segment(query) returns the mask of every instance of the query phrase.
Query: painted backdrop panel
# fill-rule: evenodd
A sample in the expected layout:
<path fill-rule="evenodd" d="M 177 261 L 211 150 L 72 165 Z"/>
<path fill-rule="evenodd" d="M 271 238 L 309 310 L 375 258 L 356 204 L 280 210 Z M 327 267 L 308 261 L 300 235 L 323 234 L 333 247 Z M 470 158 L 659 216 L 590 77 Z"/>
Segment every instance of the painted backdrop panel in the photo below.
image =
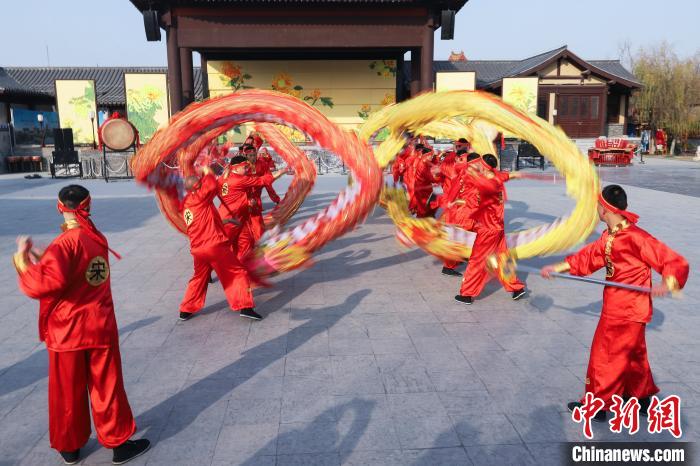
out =
<path fill-rule="evenodd" d="M 436 91 L 465 90 L 473 91 L 476 87 L 476 72 L 438 72 L 436 75 Z"/>
<path fill-rule="evenodd" d="M 92 80 L 56 80 L 55 82 L 57 107 L 59 116 L 60 126 L 63 128 L 72 128 L 73 133 L 74 144 L 91 144 L 96 139 L 97 121 L 95 121 L 95 128 L 93 133 L 93 126 L 89 116 L 91 111 L 96 117 L 95 82 Z"/>
<path fill-rule="evenodd" d="M 504 78 L 502 86 L 502 95 L 503 101 L 520 110 L 536 116 L 537 112 L 537 105 L 539 77 L 525 77 L 523 78 Z M 506 132 L 505 136 L 509 137 L 514 136 Z"/>
<path fill-rule="evenodd" d="M 141 143 L 148 142 L 157 129 L 167 125 L 169 117 L 167 78 L 165 73 L 151 74 L 124 73 L 127 118 L 138 130 Z"/>
<path fill-rule="evenodd" d="M 539 81 L 539 77 L 525 77 L 523 78 L 504 78 L 502 88 L 502 97 L 505 102 L 522 111 L 536 115 L 537 111 L 538 85 Z"/>
<path fill-rule="evenodd" d="M 254 88 L 276 90 L 299 98 L 318 109 L 331 120 L 347 129 L 353 129 L 364 122 L 372 113 L 387 105 L 395 102 L 396 76 L 396 60 L 290 60 L 288 61 L 207 61 L 207 69 L 209 92 L 211 97 L 228 94 L 237 90 Z"/>

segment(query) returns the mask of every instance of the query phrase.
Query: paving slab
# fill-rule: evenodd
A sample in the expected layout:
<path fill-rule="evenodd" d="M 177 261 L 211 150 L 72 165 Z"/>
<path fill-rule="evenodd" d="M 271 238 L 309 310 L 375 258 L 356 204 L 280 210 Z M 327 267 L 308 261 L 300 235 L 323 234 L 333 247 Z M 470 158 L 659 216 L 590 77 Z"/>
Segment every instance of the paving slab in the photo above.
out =
<path fill-rule="evenodd" d="M 559 464 L 562 460 L 560 442 L 584 440 L 580 426 L 572 422 L 564 404 L 581 396 L 590 343 L 599 317 L 602 290 L 594 285 L 546 280 L 524 273 L 530 297 L 516 303 L 494 284 L 469 308 L 453 302 L 460 280 L 440 275 L 441 263 L 417 250 L 405 250 L 396 243 L 390 219 L 378 207 L 361 226 L 317 253 L 312 267 L 273 278 L 273 287 L 255 290 L 258 311 L 266 317 L 262 322 L 250 322 L 229 311 L 220 283 L 211 284 L 205 309 L 188 322 L 177 322 L 177 309 L 193 266 L 185 238 L 168 227 L 151 194 L 131 181 L 108 182 L 80 180 L 93 193 L 93 219 L 124 259 L 112 262 L 112 280 L 127 392 L 140 429 L 138 435 L 151 438 L 155 447 L 135 464 L 288 465 L 454 465 Z M 61 221 L 54 206 L 57 189 L 76 180 L 25 180 L 11 175 L 0 177 L 0 258 L 7 266 L 0 268 L 0 455 L 2 464 L 60 464 L 57 454 L 49 449 L 47 429 L 47 355 L 36 335 L 37 304 L 19 293 L 10 260 L 16 234 L 31 233 L 38 244 L 47 244 L 56 234 Z M 622 182 L 628 191 L 630 209 L 641 215 L 640 225 L 686 256 L 693 270 L 700 261 L 697 232 L 700 228 L 700 165 L 651 159 L 644 165 L 599 171 L 605 183 Z M 700 314 L 700 282 L 693 271 L 682 299 L 657 299 L 647 338 L 651 366 L 662 393 L 681 395 L 684 439 L 696 438 L 700 429 Z M 568 213 L 574 207 L 562 184 L 527 181 L 510 182 L 505 224 L 508 230 L 533 226 Z M 346 177 L 323 174 L 299 214 L 312 216 L 346 184 Z M 100 447 L 93 436 L 85 450 L 84 465 L 109 463 L 109 452 Z M 596 425 L 596 438 L 617 441 L 629 438 Z M 562 255 L 525 260 L 534 267 L 561 259 Z M 645 441 L 675 439 L 646 434 L 635 437 Z M 290 179 L 279 180 L 282 193 Z"/>

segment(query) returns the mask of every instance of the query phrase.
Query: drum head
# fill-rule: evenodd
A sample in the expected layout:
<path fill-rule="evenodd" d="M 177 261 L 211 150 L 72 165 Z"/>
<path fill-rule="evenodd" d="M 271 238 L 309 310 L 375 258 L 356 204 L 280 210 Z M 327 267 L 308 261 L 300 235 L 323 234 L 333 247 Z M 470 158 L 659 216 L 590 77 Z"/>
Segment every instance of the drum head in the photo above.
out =
<path fill-rule="evenodd" d="M 133 126 L 126 120 L 119 118 L 106 121 L 100 129 L 103 142 L 105 146 L 114 151 L 122 151 L 131 147 L 134 143 L 136 139 L 136 133 Z"/>

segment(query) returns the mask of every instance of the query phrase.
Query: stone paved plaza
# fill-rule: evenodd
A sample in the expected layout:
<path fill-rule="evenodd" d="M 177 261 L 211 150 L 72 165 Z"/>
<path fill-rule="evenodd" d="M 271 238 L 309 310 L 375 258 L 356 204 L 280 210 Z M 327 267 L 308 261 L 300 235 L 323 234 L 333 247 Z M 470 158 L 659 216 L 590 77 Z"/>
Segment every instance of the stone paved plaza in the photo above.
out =
<path fill-rule="evenodd" d="M 401 249 L 395 241 L 391 222 L 379 207 L 360 228 L 324 248 L 309 269 L 277 277 L 272 288 L 256 290 L 257 308 L 266 320 L 251 323 L 228 310 L 219 282 L 212 285 L 205 310 L 186 323 L 177 322 L 178 306 L 192 268 L 186 239 L 171 229 L 160 215 L 152 195 L 132 182 L 84 181 L 93 194 L 94 220 L 125 259 L 112 262 L 112 279 L 127 391 L 139 428 L 138 435 L 152 439 L 154 448 L 132 464 L 165 465 L 495 465 L 562 464 L 561 442 L 583 440 L 580 426 L 572 422 L 564 404 L 581 395 L 589 348 L 601 305 L 601 287 L 564 281 L 547 282 L 537 276 L 522 274 L 530 291 L 529 299 L 515 302 L 493 282 L 470 309 L 453 302 L 460 280 L 441 275 L 438 262 L 419 251 Z M 0 177 L 0 287 L 0 464 L 59 465 L 59 457 L 49 446 L 47 428 L 47 354 L 37 337 L 37 304 L 19 293 L 10 260 L 16 234 L 26 233 L 45 243 L 56 234 L 61 222 L 55 208 L 55 193 L 70 180 L 31 180 L 8 176 Z M 605 182 L 626 182 L 632 210 L 641 215 L 641 225 L 686 256 L 694 269 L 700 263 L 697 235 L 700 228 L 700 164 L 651 160 L 644 166 L 600 171 Z M 681 300 L 658 299 L 647 336 L 652 368 L 663 395 L 677 394 L 682 397 L 683 440 L 694 441 L 700 436 L 700 288 L 695 269 Z M 516 180 L 508 185 L 507 230 L 551 221 L 573 208 L 562 184 Z M 331 200 L 346 181 L 343 176 L 323 175 L 296 218 L 306 218 Z M 92 435 L 83 464 L 108 464 L 112 453 L 100 447 Z M 598 424 L 594 426 L 595 440 L 628 440 Z M 649 435 L 644 424 L 635 441 L 672 440 L 670 435 Z M 535 267 L 560 257 L 524 261 Z"/>

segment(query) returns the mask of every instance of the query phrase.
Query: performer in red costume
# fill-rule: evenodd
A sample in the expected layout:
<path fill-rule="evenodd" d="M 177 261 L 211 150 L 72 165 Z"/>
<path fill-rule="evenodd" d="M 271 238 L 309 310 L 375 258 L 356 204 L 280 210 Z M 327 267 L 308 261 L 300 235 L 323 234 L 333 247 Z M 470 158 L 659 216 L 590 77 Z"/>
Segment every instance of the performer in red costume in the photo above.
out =
<path fill-rule="evenodd" d="M 248 196 L 251 208 L 250 211 L 250 227 L 253 234 L 254 242 L 258 241 L 262 236 L 265 230 L 263 218 L 263 209 L 261 197 L 263 187 L 258 186 L 250 188 Z M 270 172 L 268 164 L 263 160 L 258 158 L 256 149 L 250 145 L 243 145 L 240 152 L 248 159 L 250 166 L 248 174 L 252 176 L 262 177 Z M 272 186 L 272 182 L 264 185 L 270 199 L 276 204 L 280 203 L 280 199 Z"/>
<path fill-rule="evenodd" d="M 442 187 L 442 196 L 436 196 L 431 206 L 436 209 L 440 207 L 446 210 L 445 200 L 447 199 L 447 195 L 450 191 L 452 182 L 457 176 L 457 172 L 455 168 L 455 161 L 458 153 L 462 153 L 466 156 L 468 144 L 467 140 L 463 138 L 455 142 L 452 150 L 448 150 L 443 152 L 437 165 L 436 176 L 437 183 Z"/>
<path fill-rule="evenodd" d="M 249 191 L 254 188 L 260 188 L 270 184 L 285 173 L 285 168 L 274 173 L 267 172 L 261 176 L 250 176 L 249 171 L 250 163 L 245 156 L 236 156 L 231 161 L 229 165 L 218 180 L 220 204 L 219 211 L 220 216 L 223 220 L 224 229 L 240 261 L 244 261 L 247 255 L 253 248 L 256 241 L 251 224 L 251 206 L 249 200 Z"/>
<path fill-rule="evenodd" d="M 605 187 L 599 196 L 598 213 L 600 218 L 608 227 L 598 239 L 566 258 L 565 262 L 544 267 L 541 271 L 542 277 L 551 278 L 551 272 L 568 272 L 573 275 L 581 276 L 588 275 L 604 267 L 606 271 L 606 280 L 652 288 L 652 294 L 657 296 L 677 291 L 685 285 L 689 272 L 689 264 L 684 258 L 647 232 L 636 225 L 639 216 L 627 210 L 627 197 L 625 192 L 618 184 Z M 600 319 L 593 338 L 584 392 L 591 392 L 605 403 L 604 408 L 593 419 L 605 422 L 615 394 L 624 398 L 635 397 L 640 401 L 641 413 L 646 416 L 651 396 L 659 391 L 654 382 L 648 361 L 645 339 L 645 330 L 652 317 L 652 298 L 650 294 L 616 287 L 605 286 L 603 293 L 603 305 Z M 662 275 L 662 283 L 652 287 L 651 269 Z M 582 402 L 572 402 L 567 405 L 571 411 Z"/>
<path fill-rule="evenodd" d="M 415 139 L 411 139 L 408 143 L 398 155 L 392 165 L 393 183 L 404 182 L 404 177 L 408 166 L 415 152 Z"/>
<path fill-rule="evenodd" d="M 437 182 L 436 176 L 433 170 L 434 166 L 432 160 L 434 153 L 432 149 L 424 147 L 407 170 L 410 175 L 410 179 L 412 183 L 412 189 L 409 187 L 409 193 L 410 199 L 409 208 L 418 218 L 434 216 L 436 209 L 430 206 L 431 197 L 433 194 L 433 183 Z"/>
<path fill-rule="evenodd" d="M 204 306 L 207 290 L 212 269 L 216 272 L 223 286 L 227 299 L 232 310 L 239 311 L 241 316 L 257 320 L 263 319 L 255 310 L 249 277 L 234 253 L 230 242 L 225 232 L 222 220 L 214 205 L 213 201 L 219 191 L 217 181 L 209 168 L 205 167 L 203 171 L 204 177 L 192 176 L 185 178 L 185 187 L 187 193 L 183 201 L 183 215 L 190 243 L 190 248 L 194 263 L 194 273 L 188 284 L 180 309 L 180 320 L 188 320 Z"/>
<path fill-rule="evenodd" d="M 244 145 L 251 145 L 256 149 L 254 150 L 259 151 L 262 146 L 263 142 L 263 139 L 258 132 L 253 132 L 249 134 L 244 142 Z"/>
<path fill-rule="evenodd" d="M 413 167 L 420 158 L 424 147 L 422 143 L 417 143 L 413 145 L 413 149 L 406 155 L 408 155 L 405 160 L 405 169 L 402 178 L 408 194 L 409 200 L 413 197 L 413 193 L 415 181 L 415 171 Z"/>
<path fill-rule="evenodd" d="M 19 277 L 19 287 L 28 297 L 40 300 L 39 321 L 39 338 L 46 343 L 49 360 L 49 435 L 51 447 L 59 451 L 66 464 L 75 464 L 80 461 L 80 451 L 91 435 L 90 410 L 100 444 L 113 450 L 113 464 L 122 464 L 142 454 L 150 448 L 150 442 L 145 439 L 130 441 L 136 427 L 124 388 L 119 347 L 119 339 L 112 298 L 107 240 L 90 220 L 90 196 L 88 190 L 78 185 L 70 185 L 60 190 L 58 197 L 58 209 L 64 216 L 63 231 L 43 253 L 34 248 L 30 237 L 18 237 L 18 249 L 13 258 Z"/>
<path fill-rule="evenodd" d="M 495 156 L 491 154 L 485 154 L 479 163 L 469 167 L 470 173 L 474 175 L 472 179 L 478 191 L 479 206 L 472 216 L 474 223 L 473 229 L 477 235 L 460 290 L 460 294 L 455 296 L 455 300 L 467 305 L 472 304 L 473 298 L 479 295 L 488 281 L 489 276 L 486 266 L 486 259 L 492 254 L 507 253 L 504 226 L 504 204 L 507 197 L 504 182 L 511 178 L 507 172 L 501 172 L 496 169 L 498 162 Z M 512 293 L 512 300 L 521 299 L 526 293 L 524 284 L 515 277 L 507 280 L 497 275 L 505 290 Z"/>
<path fill-rule="evenodd" d="M 478 163 L 481 157 L 475 153 L 467 154 L 463 148 L 457 152 L 452 168 L 454 175 L 450 182 L 443 187 L 444 193 L 441 199 L 441 205 L 443 209 L 443 214 L 440 219 L 444 223 L 458 226 L 462 229 L 472 231 L 474 222 L 472 216 L 478 207 L 479 198 L 477 189 L 467 169 L 470 164 Z M 463 276 L 455 269 L 460 263 L 456 261 L 445 260 L 443 265 L 442 274 L 450 276 Z"/>
<path fill-rule="evenodd" d="M 258 151 L 258 159 L 262 160 L 263 162 L 267 163 L 267 170 L 271 172 L 276 171 L 276 165 L 274 161 L 267 148 L 263 148 Z"/>
<path fill-rule="evenodd" d="M 463 138 L 459 138 L 455 143 L 455 152 L 462 150 L 469 152 L 470 146 L 470 144 L 467 139 Z"/>

